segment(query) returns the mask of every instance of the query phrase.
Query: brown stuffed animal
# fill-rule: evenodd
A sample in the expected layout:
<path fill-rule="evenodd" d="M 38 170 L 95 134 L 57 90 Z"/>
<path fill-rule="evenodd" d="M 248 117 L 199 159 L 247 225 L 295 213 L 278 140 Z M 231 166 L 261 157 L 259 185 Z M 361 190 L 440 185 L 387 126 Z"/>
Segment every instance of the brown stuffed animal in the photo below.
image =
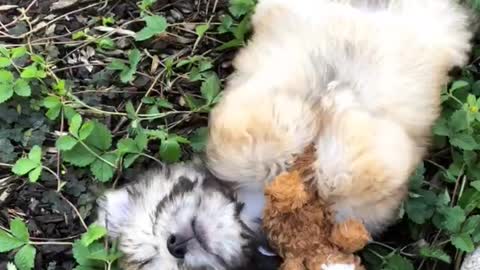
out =
<path fill-rule="evenodd" d="M 266 203 L 264 211 L 263 222 L 264 229 L 271 245 L 284 260 L 281 270 L 363 270 L 360 259 L 352 254 L 365 246 L 371 237 L 361 222 L 350 220 L 336 225 L 328 206 L 317 196 L 315 191 L 307 191 L 306 186 L 305 176 L 308 171 L 308 150 L 306 157 L 297 159 L 292 171 L 284 173 L 277 177 L 265 190 Z"/>

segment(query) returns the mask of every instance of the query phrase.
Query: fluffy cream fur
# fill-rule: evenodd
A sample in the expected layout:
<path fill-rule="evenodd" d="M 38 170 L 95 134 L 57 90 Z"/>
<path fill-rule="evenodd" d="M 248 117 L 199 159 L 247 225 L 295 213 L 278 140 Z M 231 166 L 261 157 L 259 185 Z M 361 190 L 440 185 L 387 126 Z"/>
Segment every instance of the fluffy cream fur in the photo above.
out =
<path fill-rule="evenodd" d="M 472 34 L 468 29 L 468 14 L 452 0 L 260 0 L 252 20 L 255 33 L 246 47 L 240 51 L 234 62 L 236 72 L 229 81 L 222 99 L 211 114 L 207 158 L 210 169 L 221 179 L 237 183 L 241 186 L 260 190 L 264 184 L 289 166 L 293 155 L 301 152 L 310 142 L 316 142 L 317 150 L 316 170 L 317 174 L 316 186 L 323 197 L 334 204 L 338 219 L 353 217 L 362 219 L 372 233 L 381 231 L 392 218 L 405 195 L 408 177 L 425 153 L 432 126 L 440 111 L 440 89 L 449 79 L 447 73 L 453 66 L 461 66 L 466 63 Z"/>

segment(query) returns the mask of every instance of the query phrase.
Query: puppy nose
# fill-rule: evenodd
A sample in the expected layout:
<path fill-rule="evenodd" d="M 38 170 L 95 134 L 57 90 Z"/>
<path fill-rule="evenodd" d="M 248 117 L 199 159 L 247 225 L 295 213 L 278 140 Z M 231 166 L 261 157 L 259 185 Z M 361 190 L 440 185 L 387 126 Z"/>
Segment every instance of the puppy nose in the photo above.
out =
<path fill-rule="evenodd" d="M 190 239 L 185 239 L 178 235 L 173 234 L 172 233 L 167 240 L 167 248 L 171 255 L 175 257 L 175 258 L 182 259 L 184 258 L 187 252 L 187 248 L 188 240 Z"/>

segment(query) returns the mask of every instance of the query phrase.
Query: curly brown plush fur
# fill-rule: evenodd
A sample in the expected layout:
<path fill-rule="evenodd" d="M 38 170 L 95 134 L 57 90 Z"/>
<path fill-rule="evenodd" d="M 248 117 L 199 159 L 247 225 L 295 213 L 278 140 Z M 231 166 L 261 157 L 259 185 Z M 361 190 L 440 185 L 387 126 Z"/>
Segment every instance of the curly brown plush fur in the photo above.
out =
<path fill-rule="evenodd" d="M 360 222 L 353 220 L 349 220 L 340 224 L 335 224 L 328 206 L 313 192 L 306 191 L 303 175 L 304 171 L 296 170 L 279 175 L 265 190 L 266 202 L 263 225 L 271 244 L 284 259 L 282 270 L 301 270 L 336 269 L 335 265 L 347 266 L 340 269 L 348 269 L 363 270 L 360 259 L 352 254 L 364 247 L 371 237 Z M 296 164 L 303 164 L 309 161 L 307 157 Z"/>

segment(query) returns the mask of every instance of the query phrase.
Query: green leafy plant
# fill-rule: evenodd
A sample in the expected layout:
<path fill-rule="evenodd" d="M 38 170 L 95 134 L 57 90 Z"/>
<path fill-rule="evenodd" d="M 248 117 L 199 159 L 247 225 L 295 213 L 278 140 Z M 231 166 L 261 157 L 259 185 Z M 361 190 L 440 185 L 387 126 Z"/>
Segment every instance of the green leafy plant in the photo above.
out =
<path fill-rule="evenodd" d="M 191 110 L 203 112 L 207 112 L 217 103 L 221 96 L 220 94 L 221 84 L 220 80 L 216 74 L 212 72 L 207 72 L 202 79 L 202 83 L 200 89 L 201 95 L 201 99 L 195 98 L 186 94 L 185 99 L 187 104 Z"/>
<path fill-rule="evenodd" d="M 112 269 L 112 266 L 121 256 L 120 252 L 114 247 L 110 249 L 105 249 L 103 243 L 99 242 L 106 234 L 106 229 L 100 226 L 94 224 L 89 226 L 88 230 L 82 235 L 81 239 L 75 241 L 73 245 L 73 255 L 78 265 L 73 269 L 78 270 L 83 270 L 92 269 L 90 270 L 102 269 L 106 266 L 108 269 Z"/>
<path fill-rule="evenodd" d="M 229 10 L 232 14 L 233 15 L 238 18 L 238 17 L 251 13 L 255 6 L 256 2 L 255 0 L 230 0 L 230 5 Z"/>
<path fill-rule="evenodd" d="M 153 16 L 147 16 L 143 18 L 146 24 L 146 26 L 136 34 L 135 38 L 137 41 L 141 41 L 146 40 L 156 35 L 158 35 L 164 33 L 167 28 L 168 24 L 165 18 L 161 16 L 155 15 Z"/>
<path fill-rule="evenodd" d="M 27 157 L 17 160 L 15 164 L 12 168 L 12 172 L 20 176 L 28 174 L 29 180 L 32 182 L 36 182 L 41 175 L 43 168 L 41 158 L 42 160 L 42 149 L 38 146 L 34 146 L 30 151 Z"/>
<path fill-rule="evenodd" d="M 148 10 L 152 5 L 156 3 L 157 0 L 143 0 L 139 3 L 139 7 L 143 12 Z"/>
<path fill-rule="evenodd" d="M 63 152 L 64 160 L 76 166 L 81 167 L 89 166 L 92 173 L 98 180 L 104 182 L 110 180 L 113 176 L 116 166 L 118 158 L 116 153 L 108 151 L 112 144 L 112 136 L 110 131 L 102 124 L 95 120 L 84 122 L 79 114 L 75 114 L 70 120 L 69 125 L 69 135 L 65 135 L 58 138 L 56 142 L 56 147 Z"/>
<path fill-rule="evenodd" d="M 45 78 L 46 74 L 42 65 L 44 63 L 40 57 L 36 56 L 32 56 L 31 60 L 34 62 L 30 65 L 25 67 L 21 67 L 16 64 L 16 61 L 26 56 L 27 55 L 27 51 L 25 47 L 19 47 L 11 49 L 10 50 L 0 46 L 0 104 L 10 99 L 15 94 L 22 97 L 29 97 L 31 94 L 31 88 L 29 84 L 29 79 L 40 79 Z"/>
<path fill-rule="evenodd" d="M 0 252 L 8 252 L 14 250 L 16 251 L 14 259 L 14 262 L 17 268 L 21 270 L 28 270 L 33 269 L 36 250 L 30 243 L 29 237 L 30 237 L 28 230 L 24 222 L 18 218 L 10 221 L 10 233 L 0 229 Z M 9 266 L 12 268 L 14 266 Z"/>
<path fill-rule="evenodd" d="M 135 138 L 136 139 L 127 138 L 119 140 L 117 147 L 120 155 L 125 155 L 123 164 L 125 168 L 130 167 L 137 158 L 144 154 L 143 152 L 147 146 L 148 142 L 147 136 L 143 133 L 139 133 Z"/>
<path fill-rule="evenodd" d="M 119 60 L 115 60 L 106 67 L 111 70 L 120 71 L 120 78 L 123 83 L 127 83 L 131 81 L 132 81 L 138 65 L 141 60 L 141 54 L 139 50 L 138 49 L 134 49 L 130 51 L 128 59 L 129 59 L 128 65 Z"/>

